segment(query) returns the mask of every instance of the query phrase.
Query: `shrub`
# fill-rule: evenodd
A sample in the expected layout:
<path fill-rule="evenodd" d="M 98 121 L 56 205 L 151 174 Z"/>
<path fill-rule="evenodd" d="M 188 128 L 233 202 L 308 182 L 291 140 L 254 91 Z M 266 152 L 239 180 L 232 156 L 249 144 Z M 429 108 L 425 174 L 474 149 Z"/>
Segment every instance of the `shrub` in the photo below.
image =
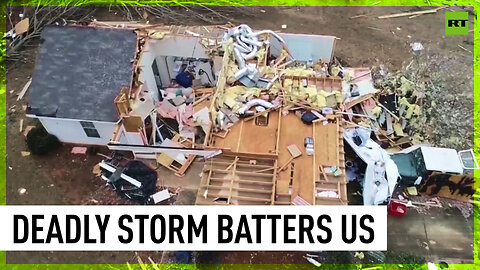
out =
<path fill-rule="evenodd" d="M 41 155 L 45 155 L 59 148 L 61 144 L 57 137 L 53 135 L 48 133 L 44 128 L 40 126 L 41 127 L 36 127 L 31 130 L 27 135 L 27 145 L 29 149 L 32 154 Z"/>

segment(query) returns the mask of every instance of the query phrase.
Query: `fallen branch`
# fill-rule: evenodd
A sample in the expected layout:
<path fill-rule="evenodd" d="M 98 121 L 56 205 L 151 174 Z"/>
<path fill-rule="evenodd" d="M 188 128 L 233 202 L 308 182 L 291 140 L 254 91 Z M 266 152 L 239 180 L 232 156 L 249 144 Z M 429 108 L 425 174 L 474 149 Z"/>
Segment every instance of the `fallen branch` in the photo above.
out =
<path fill-rule="evenodd" d="M 446 8 L 447 7 L 441 7 L 437 8 L 428 10 L 418 11 L 402 13 L 393 14 L 380 16 L 378 17 L 379 19 L 394 18 L 407 16 L 418 15 L 428 14 L 432 13 L 436 13 L 438 10 Z"/>

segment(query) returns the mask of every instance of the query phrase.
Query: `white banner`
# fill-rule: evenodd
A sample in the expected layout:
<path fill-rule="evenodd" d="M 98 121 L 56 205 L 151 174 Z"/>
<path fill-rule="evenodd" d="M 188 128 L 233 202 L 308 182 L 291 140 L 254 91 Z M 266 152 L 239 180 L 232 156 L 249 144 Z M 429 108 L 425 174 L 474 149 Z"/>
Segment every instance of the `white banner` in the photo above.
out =
<path fill-rule="evenodd" d="M 251 250 L 266 251 L 352 251 L 387 250 L 387 206 L 0 206 L 0 250 L 12 251 L 16 250 L 35 251 L 39 250 L 58 251 L 107 251 L 148 250 L 247 251 Z"/>

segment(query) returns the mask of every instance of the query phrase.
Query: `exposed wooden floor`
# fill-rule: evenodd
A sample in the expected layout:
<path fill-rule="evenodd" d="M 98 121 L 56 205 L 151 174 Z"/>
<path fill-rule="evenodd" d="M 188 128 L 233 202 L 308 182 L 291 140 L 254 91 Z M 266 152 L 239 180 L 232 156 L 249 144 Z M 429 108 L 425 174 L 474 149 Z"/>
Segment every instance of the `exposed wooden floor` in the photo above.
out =
<path fill-rule="evenodd" d="M 290 112 L 287 116 L 282 116 L 280 132 L 278 162 L 280 167 L 288 162 L 290 155 L 287 149 L 288 145 L 295 144 L 301 149 L 302 155 L 291 162 L 287 169 L 278 173 L 276 189 L 276 203 L 283 204 L 292 200 L 298 195 L 311 204 L 346 204 L 347 200 L 344 158 L 342 128 L 335 123 L 329 123 L 324 126 L 322 122 L 318 122 L 312 125 L 306 125 L 302 123 L 299 117 Z M 314 145 L 315 155 L 311 156 L 307 156 L 305 152 L 304 141 L 305 137 L 314 137 Z M 320 166 L 327 168 L 332 166 L 336 166 L 342 171 L 341 175 L 336 177 L 330 172 L 324 174 L 328 177 L 326 180 Z M 340 198 L 329 198 L 317 196 L 318 192 L 330 190 L 336 192 Z"/>
<path fill-rule="evenodd" d="M 269 113 L 269 121 L 267 126 L 259 126 L 255 124 L 255 120 L 248 120 L 250 121 L 240 120 L 238 123 L 231 127 L 229 133 L 224 138 L 213 136 L 214 140 L 212 146 L 216 148 L 229 149 L 233 152 L 267 154 L 276 154 L 277 131 L 279 127 L 279 117 L 280 111 L 274 111 Z"/>
<path fill-rule="evenodd" d="M 246 121 L 242 120 L 231 128 L 225 138 L 215 137 L 212 146 L 216 148 L 229 149 L 230 155 L 248 154 L 250 159 L 261 158 L 262 155 L 270 155 L 271 163 L 276 162 L 276 177 L 272 178 L 268 175 L 250 175 L 268 178 L 262 179 L 253 179 L 257 181 L 275 181 L 269 188 L 273 187 L 272 194 L 272 200 L 268 200 L 266 191 L 263 186 L 254 194 L 246 194 L 257 198 L 256 204 L 271 204 L 290 205 L 295 196 L 299 196 L 312 205 L 333 204 L 347 204 L 347 198 L 342 129 L 336 120 L 325 125 L 321 121 L 311 125 L 305 125 L 292 110 L 286 115 L 281 115 L 280 110 L 270 113 L 268 126 L 257 126 L 254 120 Z M 213 173 L 218 176 L 210 176 L 210 180 L 202 179 L 202 184 L 204 188 L 199 190 L 197 200 L 198 204 L 211 204 L 212 200 L 209 196 L 221 197 L 227 195 L 232 196 L 232 192 L 241 191 L 243 187 L 238 187 L 238 183 L 252 183 L 240 181 L 244 179 L 230 171 L 219 171 L 215 169 Z M 305 152 L 304 141 L 306 137 L 312 137 L 314 141 L 314 147 L 315 155 L 307 156 Z M 292 162 L 288 163 L 291 157 L 287 147 L 294 144 L 301 150 L 302 155 L 296 158 Z M 241 201 L 227 198 L 229 204 L 247 204 L 256 202 L 252 199 Z M 333 166 L 338 167 L 341 172 L 341 176 L 336 176 L 332 173 L 324 170 Z M 325 197 L 325 192 L 335 192 L 339 198 Z M 260 168 L 247 166 L 241 170 L 253 172 Z M 208 190 L 207 198 L 202 197 L 210 182 L 214 185 Z M 208 160 L 205 165 L 204 174 L 209 172 Z M 286 170 L 278 170 L 287 163 Z M 248 186 L 247 191 L 256 187 Z M 271 174 L 273 170 L 263 173 Z M 225 182 L 217 178 L 227 179 Z M 233 188 L 227 190 L 227 186 Z"/>
<path fill-rule="evenodd" d="M 344 153 L 343 130 L 338 121 L 335 123 L 329 123 L 326 125 L 320 122 L 315 123 L 314 129 L 315 147 L 315 167 L 316 171 L 315 176 L 315 193 L 317 194 L 322 191 L 335 191 L 339 196 L 339 198 L 327 198 L 316 195 L 315 200 L 315 204 L 347 204 L 346 177 Z M 336 166 L 341 172 L 341 176 L 335 176 L 331 173 L 324 170 L 325 174 L 321 172 L 321 165 L 325 168 Z"/>
<path fill-rule="evenodd" d="M 302 123 L 301 119 L 292 112 L 291 112 L 283 117 L 282 115 L 279 144 L 279 153 L 278 157 L 279 163 L 279 167 L 287 163 L 291 156 L 287 148 L 289 145 L 294 144 L 302 151 L 302 155 L 296 158 L 288 165 L 286 170 L 279 172 L 277 182 L 276 192 L 280 203 L 284 201 L 281 197 L 289 197 L 287 198 L 292 199 L 299 195 L 312 205 L 314 202 L 313 193 L 314 188 L 313 173 L 313 156 L 307 156 L 305 153 L 304 141 L 305 137 L 312 137 L 313 133 L 313 129 L 311 125 L 306 125 Z M 291 186 L 291 195 L 289 192 Z M 291 176 L 293 172 L 293 179 Z"/>

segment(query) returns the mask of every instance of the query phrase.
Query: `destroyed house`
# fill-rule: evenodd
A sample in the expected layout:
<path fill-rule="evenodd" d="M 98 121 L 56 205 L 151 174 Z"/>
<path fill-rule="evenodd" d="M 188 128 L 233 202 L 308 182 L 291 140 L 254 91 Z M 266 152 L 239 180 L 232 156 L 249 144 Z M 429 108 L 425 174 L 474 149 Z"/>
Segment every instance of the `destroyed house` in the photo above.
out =
<path fill-rule="evenodd" d="M 49 132 L 66 142 L 106 145 L 112 150 L 133 152 L 135 158 L 143 160 L 155 166 L 163 166 L 182 177 L 196 157 L 204 157 L 205 163 L 196 200 L 196 204 L 275 204 L 284 205 L 347 204 L 344 151 L 343 146 L 343 123 L 335 112 L 342 102 L 342 76 L 331 76 L 328 65 L 332 60 L 336 39 L 332 36 L 275 33 L 271 31 L 254 31 L 244 25 L 230 28 L 222 26 L 151 26 L 133 23 L 93 22 L 90 27 L 55 27 L 46 29 L 33 80 L 28 113 L 39 119 Z M 97 141 L 68 136 L 70 125 L 79 125 L 72 133 L 89 132 L 80 130 L 93 126 L 84 122 L 92 123 L 102 139 Z M 78 32 L 80 36 L 73 38 L 76 42 L 62 40 L 59 33 L 48 34 L 51 29 L 61 32 Z M 52 75 L 64 79 L 51 86 L 41 80 Z M 64 64 L 65 74 L 59 66 L 52 71 L 40 67 L 49 64 Z M 74 118 L 64 112 L 86 110 L 86 116 L 79 112 Z M 79 65 L 74 73 L 67 69 L 75 63 Z M 103 133 L 99 131 L 103 122 L 108 124 Z M 85 32 L 91 32 L 92 36 L 82 36 Z M 117 44 L 121 37 L 124 43 Z M 68 97 L 64 96 L 69 88 Z"/>

